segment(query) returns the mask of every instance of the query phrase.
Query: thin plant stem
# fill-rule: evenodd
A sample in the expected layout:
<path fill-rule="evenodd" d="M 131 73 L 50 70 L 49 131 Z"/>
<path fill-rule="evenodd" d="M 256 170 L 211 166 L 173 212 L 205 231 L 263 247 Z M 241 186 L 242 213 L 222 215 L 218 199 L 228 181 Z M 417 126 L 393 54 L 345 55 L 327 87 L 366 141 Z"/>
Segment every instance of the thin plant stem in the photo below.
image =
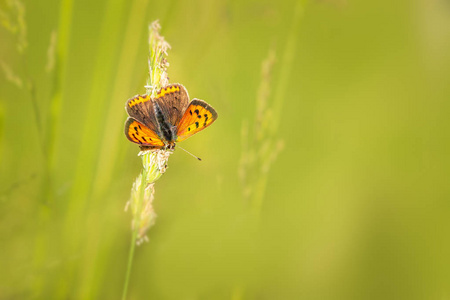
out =
<path fill-rule="evenodd" d="M 273 120 L 269 129 L 272 132 L 265 133 L 271 136 L 275 136 L 279 126 L 281 111 L 287 88 L 288 80 L 292 70 L 292 62 L 294 58 L 296 50 L 296 42 L 298 34 L 300 20 L 303 15 L 304 10 L 307 0 L 298 0 L 295 7 L 291 27 L 284 50 L 279 78 L 275 91 L 272 112 Z M 257 216 L 257 220 L 261 212 L 264 197 L 268 180 L 268 167 L 263 167 L 262 172 L 255 183 L 255 191 L 252 203 L 253 211 Z M 264 158 L 262 164 L 275 160 L 277 155 L 273 153 L 279 153 L 283 147 L 283 141 L 279 141 L 271 146 L 273 149 L 272 153 L 263 156 Z"/>
<path fill-rule="evenodd" d="M 129 282 L 132 266 L 134 255 L 136 245 L 137 237 L 139 233 L 139 226 L 137 226 L 140 221 L 140 214 L 136 214 L 134 217 L 134 226 L 132 231 L 132 235 L 130 248 L 128 258 L 128 262 L 123 291 L 122 296 L 122 300 L 126 299 Z M 138 201 L 138 211 L 142 210 L 141 209 L 144 197 L 146 188 L 148 183 L 146 173 L 144 168 L 141 175 L 140 194 Z"/>
<path fill-rule="evenodd" d="M 122 296 L 122 300 L 126 300 L 127 293 L 129 282 L 130 275 L 131 273 L 132 263 L 133 261 L 136 243 L 136 239 L 137 233 L 135 230 L 132 235 L 128 259 L 128 264 L 126 274 L 123 291 Z"/>
<path fill-rule="evenodd" d="M 139 153 L 142 159 L 143 167 L 142 172 L 134 182 L 131 192 L 131 198 L 127 205 L 130 207 L 133 216 L 132 227 L 132 236 L 124 285 L 122 299 L 126 299 L 130 279 L 133 260 L 136 245 L 147 240 L 146 231 L 154 224 L 156 216 L 152 204 L 154 197 L 154 184 L 162 175 L 166 171 L 168 158 L 172 154 L 172 150 L 159 149 L 157 150 L 144 150 Z M 146 87 L 146 91 L 151 97 L 155 96 L 156 90 L 168 84 L 167 70 L 168 64 L 165 57 L 170 46 L 159 33 L 161 27 L 157 20 L 149 25 L 149 75 Z"/>
<path fill-rule="evenodd" d="M 290 30 L 284 49 L 280 72 L 278 78 L 278 82 L 274 96 L 273 117 L 273 123 L 271 127 L 273 135 L 278 130 L 283 103 L 286 98 L 286 92 L 288 89 L 289 79 L 292 72 L 292 67 L 296 52 L 296 43 L 298 38 L 298 34 L 300 21 L 303 16 L 305 7 L 308 3 L 308 0 L 298 0 L 293 12 L 293 17 Z"/>

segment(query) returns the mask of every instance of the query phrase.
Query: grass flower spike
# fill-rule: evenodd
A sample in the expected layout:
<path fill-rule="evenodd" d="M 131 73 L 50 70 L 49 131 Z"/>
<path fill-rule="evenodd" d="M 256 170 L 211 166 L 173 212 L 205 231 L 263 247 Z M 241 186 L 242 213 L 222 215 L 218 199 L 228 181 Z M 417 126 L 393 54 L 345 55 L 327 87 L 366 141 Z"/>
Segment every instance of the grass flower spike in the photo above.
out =
<path fill-rule="evenodd" d="M 168 159 L 173 152 L 172 150 L 158 149 L 154 150 L 144 150 L 139 153 L 142 159 L 143 167 L 142 173 L 135 180 L 131 193 L 131 198 L 126 207 L 130 207 L 133 216 L 132 223 L 132 228 L 136 241 L 138 244 L 147 239 L 145 235 L 148 230 L 155 222 L 156 215 L 153 209 L 152 203 L 154 198 L 154 184 L 162 175 L 166 171 Z M 146 90 L 147 94 L 154 97 L 157 90 L 168 84 L 167 69 L 169 65 L 166 58 L 168 50 L 170 46 L 159 33 L 161 28 L 158 21 L 154 21 L 149 27 L 149 57 L 148 61 L 149 69 L 149 76 L 147 81 Z"/>
<path fill-rule="evenodd" d="M 146 239 L 146 232 L 155 222 L 156 215 L 152 205 L 155 193 L 154 184 L 162 175 L 166 171 L 168 159 L 173 152 L 177 143 L 186 139 L 208 127 L 217 119 L 218 115 L 214 108 L 204 101 L 196 98 L 190 100 L 187 90 L 182 84 L 177 83 L 169 84 L 167 73 L 168 63 L 165 57 L 170 46 L 159 33 L 160 27 L 156 21 L 149 26 L 149 75 L 146 87 L 146 95 L 135 95 L 127 101 L 125 107 L 128 114 L 128 118 L 125 123 L 125 135 L 129 141 L 138 145 L 142 151 L 138 154 L 142 157 L 143 167 L 142 172 L 133 185 L 129 205 L 133 214 L 132 227 L 133 232 L 131 256 L 136 242 L 139 244 Z"/>
<path fill-rule="evenodd" d="M 146 150 L 140 151 L 138 155 L 142 158 L 143 168 L 141 173 L 136 179 L 132 187 L 130 199 L 126 206 L 126 210 L 130 208 L 132 215 L 132 236 L 129 254 L 122 299 L 126 298 L 134 253 L 135 245 L 139 245 L 144 241 L 148 240 L 146 234 L 150 227 L 155 224 L 156 214 L 153 208 L 153 203 L 155 192 L 154 183 L 166 172 L 168 159 L 174 150 L 158 149 L 154 150 Z M 160 26 L 158 21 L 154 21 L 149 27 L 149 56 L 148 60 L 149 70 L 149 76 L 145 87 L 147 94 L 154 98 L 156 91 L 168 84 L 167 69 L 169 65 L 165 57 L 170 46 L 160 34 Z"/>
<path fill-rule="evenodd" d="M 155 21 L 149 25 L 149 56 L 148 60 L 149 70 L 149 75 L 146 87 L 147 93 L 153 97 L 155 96 L 157 90 L 164 86 L 168 85 L 168 80 L 167 69 L 169 66 L 166 56 L 168 55 L 167 50 L 171 48 L 169 43 L 166 42 L 163 36 L 160 35 L 160 31 L 161 27 L 158 21 Z"/>

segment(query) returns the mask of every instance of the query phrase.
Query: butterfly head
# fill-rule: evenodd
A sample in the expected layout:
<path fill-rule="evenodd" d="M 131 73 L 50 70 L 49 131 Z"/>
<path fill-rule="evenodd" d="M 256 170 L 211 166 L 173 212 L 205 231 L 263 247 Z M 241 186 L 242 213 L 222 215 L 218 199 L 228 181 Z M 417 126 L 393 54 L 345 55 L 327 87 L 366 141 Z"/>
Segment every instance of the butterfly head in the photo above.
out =
<path fill-rule="evenodd" d="M 167 150 L 174 150 L 175 148 L 176 143 L 172 141 L 173 142 L 169 142 L 168 145 L 167 143 L 164 149 Z"/>

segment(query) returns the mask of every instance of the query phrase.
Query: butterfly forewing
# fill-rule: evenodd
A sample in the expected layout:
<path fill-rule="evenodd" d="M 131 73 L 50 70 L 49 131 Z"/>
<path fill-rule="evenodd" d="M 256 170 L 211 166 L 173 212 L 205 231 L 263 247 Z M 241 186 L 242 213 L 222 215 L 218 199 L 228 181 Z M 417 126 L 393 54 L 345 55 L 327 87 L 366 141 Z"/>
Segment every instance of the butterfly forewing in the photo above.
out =
<path fill-rule="evenodd" d="M 150 129 L 145 125 L 130 117 L 127 120 L 125 124 L 125 134 L 130 141 L 144 146 L 148 146 L 156 148 L 162 148 L 164 145 L 164 143 L 153 130 Z"/>
<path fill-rule="evenodd" d="M 155 132 L 158 128 L 158 124 L 155 116 L 154 111 L 153 103 L 149 95 L 137 95 L 134 97 L 129 99 L 126 104 L 126 108 L 128 115 L 146 126 Z"/>
<path fill-rule="evenodd" d="M 172 126 L 176 126 L 182 118 L 183 114 L 189 103 L 189 97 L 187 92 L 185 88 L 180 84 L 171 84 L 160 89 L 154 99 L 157 103 L 161 110 L 164 117 Z"/>
<path fill-rule="evenodd" d="M 177 126 L 177 142 L 182 141 L 212 124 L 216 120 L 218 116 L 216 112 L 212 107 L 202 100 L 194 99 L 189 105 L 186 110 L 180 122 Z"/>

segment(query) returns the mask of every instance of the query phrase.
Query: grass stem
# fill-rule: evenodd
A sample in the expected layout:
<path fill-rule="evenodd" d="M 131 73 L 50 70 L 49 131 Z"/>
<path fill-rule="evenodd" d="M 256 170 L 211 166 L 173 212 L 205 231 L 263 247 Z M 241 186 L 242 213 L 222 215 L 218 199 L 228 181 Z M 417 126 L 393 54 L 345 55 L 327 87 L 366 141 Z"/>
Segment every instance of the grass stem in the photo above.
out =
<path fill-rule="evenodd" d="M 132 235 L 131 244 L 128 257 L 128 262 L 122 296 L 122 300 L 126 299 L 131 273 L 131 271 L 136 244 L 139 244 L 147 240 L 146 233 L 149 228 L 154 224 L 156 216 L 152 204 L 154 197 L 154 184 L 162 175 L 166 171 L 168 158 L 172 154 L 171 150 L 159 149 L 161 150 L 144 150 L 139 153 L 142 159 L 143 166 L 142 173 L 136 178 L 131 191 L 131 198 L 127 205 L 130 209 L 133 216 L 132 227 Z M 159 33 L 161 27 L 157 20 L 149 25 L 149 76 L 147 81 L 146 90 L 153 98 L 157 90 L 168 83 L 167 70 L 168 64 L 165 57 L 170 46 Z"/>
<path fill-rule="evenodd" d="M 129 282 L 134 255 L 136 243 L 136 239 L 137 233 L 135 230 L 132 235 L 132 236 L 129 253 L 128 258 L 128 262 L 126 274 L 125 279 L 122 296 L 122 300 L 126 300 L 127 293 L 128 289 Z"/>

